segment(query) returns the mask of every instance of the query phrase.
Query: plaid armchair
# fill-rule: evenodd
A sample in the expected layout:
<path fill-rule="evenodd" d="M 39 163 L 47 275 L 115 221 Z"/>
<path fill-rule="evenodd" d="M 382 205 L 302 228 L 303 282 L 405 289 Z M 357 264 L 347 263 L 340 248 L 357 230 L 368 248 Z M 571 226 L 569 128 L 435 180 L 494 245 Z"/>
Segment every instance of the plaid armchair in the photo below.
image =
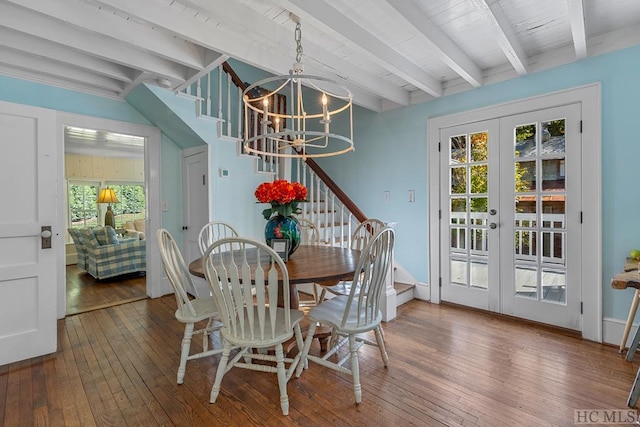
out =
<path fill-rule="evenodd" d="M 78 266 L 84 269 L 92 276 L 98 280 L 135 272 L 146 272 L 146 240 L 126 239 L 119 240 L 113 228 L 107 227 L 84 228 L 78 229 L 76 233 L 69 230 L 75 244 L 78 254 Z"/>

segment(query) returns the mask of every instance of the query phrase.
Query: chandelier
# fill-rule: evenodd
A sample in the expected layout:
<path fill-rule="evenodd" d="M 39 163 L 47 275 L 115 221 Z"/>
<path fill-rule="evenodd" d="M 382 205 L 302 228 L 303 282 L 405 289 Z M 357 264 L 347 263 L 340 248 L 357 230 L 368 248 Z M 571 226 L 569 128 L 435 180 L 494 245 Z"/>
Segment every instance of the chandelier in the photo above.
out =
<path fill-rule="evenodd" d="M 327 78 L 303 74 L 301 35 L 301 27 L 298 21 L 295 28 L 296 60 L 288 75 L 275 76 L 261 80 L 247 87 L 243 92 L 244 114 L 244 131 L 243 146 L 245 152 L 261 155 L 285 158 L 305 158 L 327 157 L 343 154 L 354 150 L 353 135 L 352 94 L 345 86 Z M 339 117 L 339 126 L 331 126 L 332 121 Z"/>

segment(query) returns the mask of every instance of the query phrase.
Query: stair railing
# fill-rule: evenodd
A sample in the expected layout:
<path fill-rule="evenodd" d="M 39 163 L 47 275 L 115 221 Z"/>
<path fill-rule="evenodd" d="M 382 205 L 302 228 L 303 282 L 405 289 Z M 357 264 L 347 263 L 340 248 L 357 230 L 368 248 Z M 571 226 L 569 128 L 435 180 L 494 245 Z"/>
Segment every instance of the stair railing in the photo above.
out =
<path fill-rule="evenodd" d="M 281 175 L 279 159 L 274 156 L 245 153 L 240 143 L 244 130 L 242 99 L 242 93 L 248 87 L 226 61 L 218 67 L 199 76 L 179 93 L 195 99 L 197 115 L 217 121 L 219 137 L 232 140 L 238 143 L 240 155 L 256 158 L 258 172 L 269 173 L 276 179 Z M 359 223 L 368 218 L 312 158 L 305 159 L 295 159 L 293 167 L 296 178 L 309 189 L 309 202 L 301 204 L 302 215 L 312 221 L 319 228 L 321 241 L 325 244 L 348 247 L 351 233 Z M 262 114 L 253 111 L 253 116 L 246 119 L 252 137 L 260 134 Z M 269 108 L 278 108 L 281 113 L 286 113 L 286 99 Z M 256 144 L 267 144 L 266 140 L 258 140 Z"/>

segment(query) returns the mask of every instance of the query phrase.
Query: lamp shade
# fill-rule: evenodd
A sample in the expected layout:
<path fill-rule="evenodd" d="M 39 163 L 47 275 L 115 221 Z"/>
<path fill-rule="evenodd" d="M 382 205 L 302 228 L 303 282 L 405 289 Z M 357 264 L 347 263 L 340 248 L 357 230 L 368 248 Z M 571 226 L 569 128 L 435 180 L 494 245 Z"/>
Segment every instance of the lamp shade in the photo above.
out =
<path fill-rule="evenodd" d="M 102 189 L 98 197 L 97 203 L 119 203 L 119 200 L 117 198 L 113 189 L 107 187 Z"/>

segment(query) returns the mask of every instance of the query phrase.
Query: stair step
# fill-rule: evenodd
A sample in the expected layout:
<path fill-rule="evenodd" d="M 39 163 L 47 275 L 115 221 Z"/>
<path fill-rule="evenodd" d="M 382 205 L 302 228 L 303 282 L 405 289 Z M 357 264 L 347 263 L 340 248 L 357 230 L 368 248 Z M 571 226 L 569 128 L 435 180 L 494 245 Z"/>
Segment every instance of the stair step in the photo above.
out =
<path fill-rule="evenodd" d="M 397 301 L 396 304 L 398 306 L 403 304 L 413 299 L 414 297 L 414 292 L 415 284 L 408 284 L 404 283 L 394 282 L 394 288 L 396 292 Z"/>
<path fill-rule="evenodd" d="M 415 288 L 415 284 L 410 284 L 395 282 L 394 285 L 394 289 L 396 290 L 396 294 L 399 295 L 409 291 Z"/>

